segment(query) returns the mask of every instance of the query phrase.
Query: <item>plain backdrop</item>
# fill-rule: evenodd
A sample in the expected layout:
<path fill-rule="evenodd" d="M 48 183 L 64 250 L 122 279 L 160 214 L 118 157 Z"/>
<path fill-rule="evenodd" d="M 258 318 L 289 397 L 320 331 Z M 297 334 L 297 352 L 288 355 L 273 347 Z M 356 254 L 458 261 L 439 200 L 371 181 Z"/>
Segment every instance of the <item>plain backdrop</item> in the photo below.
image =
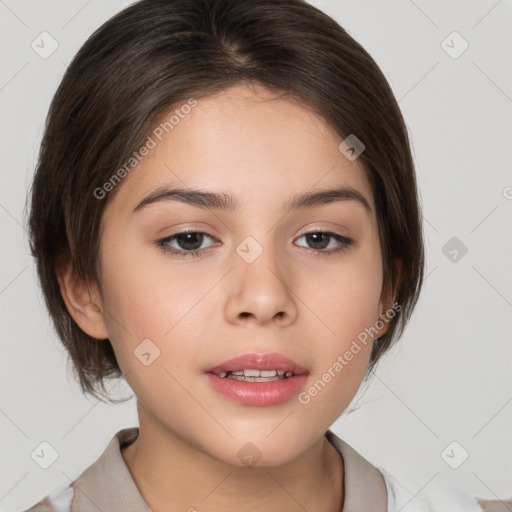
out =
<path fill-rule="evenodd" d="M 374 464 L 403 479 L 413 476 L 419 483 L 403 511 L 414 511 L 414 494 L 421 495 L 433 480 L 462 488 L 468 494 L 496 500 L 512 497 L 512 235 L 512 179 L 511 164 L 512 106 L 511 39 L 512 4 L 510 0 L 452 1 L 401 0 L 371 1 L 319 0 L 312 3 L 330 14 L 372 55 L 388 79 L 399 102 L 411 136 L 425 218 L 427 278 L 413 318 L 396 348 L 384 358 L 371 385 L 331 428 Z M 1 452 L 0 511 L 24 510 L 54 488 L 69 483 L 100 455 L 113 435 L 121 428 L 138 424 L 134 399 L 120 405 L 107 405 L 84 397 L 66 369 L 66 354 L 55 334 L 40 294 L 26 238 L 24 208 L 49 103 L 71 58 L 94 30 L 130 2 L 89 0 L 0 0 L 1 67 L 0 71 L 1 149 L 0 217 L 1 233 L 0 309 L 1 313 L 1 387 L 0 406 Z M 57 450 L 58 459 L 46 470 L 35 463 L 30 454 L 45 441 Z M 46 31 L 59 47 L 46 59 L 33 50 L 32 42 Z M 115 396 L 129 396 L 131 391 L 122 380 L 115 387 Z"/>

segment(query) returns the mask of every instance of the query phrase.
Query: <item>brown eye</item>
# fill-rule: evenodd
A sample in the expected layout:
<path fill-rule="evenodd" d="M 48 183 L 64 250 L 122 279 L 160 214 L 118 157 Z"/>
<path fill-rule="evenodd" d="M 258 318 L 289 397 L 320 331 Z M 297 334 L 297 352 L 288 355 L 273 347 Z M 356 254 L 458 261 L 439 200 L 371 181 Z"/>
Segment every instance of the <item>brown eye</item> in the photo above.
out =
<path fill-rule="evenodd" d="M 177 255 L 186 257 L 195 256 L 202 251 L 208 249 L 208 247 L 202 247 L 204 241 L 208 238 L 214 240 L 214 238 L 206 233 L 193 231 L 183 231 L 185 232 L 176 233 L 165 238 L 161 239 L 156 242 L 157 246 L 161 248 L 165 252 L 169 252 Z"/>
<path fill-rule="evenodd" d="M 354 242 L 350 239 L 339 234 L 328 232 L 316 231 L 303 234 L 300 238 L 305 238 L 306 242 L 308 245 L 307 247 L 317 252 L 331 254 L 329 253 L 339 252 L 344 250 Z"/>
<path fill-rule="evenodd" d="M 200 248 L 203 242 L 204 236 L 202 233 L 194 232 L 196 233 L 182 233 L 175 235 L 175 239 L 178 246 L 182 249 L 187 251 L 196 250 Z"/>

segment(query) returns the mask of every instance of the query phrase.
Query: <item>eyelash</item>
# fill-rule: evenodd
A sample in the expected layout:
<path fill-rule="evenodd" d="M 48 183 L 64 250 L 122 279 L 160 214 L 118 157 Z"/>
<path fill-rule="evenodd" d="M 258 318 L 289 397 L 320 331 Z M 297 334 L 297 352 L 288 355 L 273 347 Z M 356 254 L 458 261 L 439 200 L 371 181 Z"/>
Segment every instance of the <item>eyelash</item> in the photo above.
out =
<path fill-rule="evenodd" d="M 185 230 L 155 241 L 156 246 L 160 248 L 165 253 L 170 253 L 182 258 L 192 258 L 199 257 L 201 252 L 207 251 L 210 248 L 202 249 L 198 249 L 190 251 L 172 248 L 168 244 L 179 235 L 186 234 L 202 234 L 207 236 L 214 240 L 217 240 L 215 238 L 207 233 L 193 230 Z M 303 233 L 298 237 L 301 238 L 309 234 L 322 234 L 331 237 L 342 244 L 337 248 L 328 250 L 305 248 L 309 252 L 316 256 L 325 255 L 331 255 L 341 253 L 353 244 L 353 240 L 338 234 L 326 231 L 312 231 Z"/>

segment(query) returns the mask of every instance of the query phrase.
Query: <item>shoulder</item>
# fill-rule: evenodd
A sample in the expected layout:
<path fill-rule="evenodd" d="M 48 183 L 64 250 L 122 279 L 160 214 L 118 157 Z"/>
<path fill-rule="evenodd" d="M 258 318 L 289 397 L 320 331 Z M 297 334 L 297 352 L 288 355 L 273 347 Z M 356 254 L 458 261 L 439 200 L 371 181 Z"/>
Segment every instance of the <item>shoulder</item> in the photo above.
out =
<path fill-rule="evenodd" d="M 150 512 L 142 498 L 122 458 L 121 449 L 124 445 L 132 442 L 138 435 L 138 427 L 133 427 L 120 430 L 113 436 L 101 455 L 74 480 L 65 487 L 58 487 L 46 495 L 42 500 L 23 512 L 96 512 L 100 510 L 107 512 L 124 512 L 128 509 Z M 113 488 L 118 493 L 112 493 Z"/>
<path fill-rule="evenodd" d="M 478 502 L 484 512 L 510 512 L 512 509 L 512 499 L 507 501 L 499 500 L 478 500 Z"/>
<path fill-rule="evenodd" d="M 369 462 L 352 447 L 329 430 L 326 434 L 327 439 L 334 445 L 343 457 L 345 472 L 344 477 L 345 481 L 346 499 L 350 503 L 349 510 L 369 510 L 395 512 L 403 509 L 409 504 L 414 507 L 415 512 L 512 512 L 512 500 L 486 500 L 473 496 L 468 495 L 464 490 L 457 489 L 434 477 L 430 478 L 413 474 L 407 470 L 402 471 L 400 476 L 394 475 L 382 468 L 378 468 Z M 369 507 L 368 496 L 372 496 L 371 508 Z"/>
<path fill-rule="evenodd" d="M 75 494 L 75 488 L 73 483 L 68 486 L 58 488 L 48 494 L 45 498 L 38 502 L 30 508 L 22 512 L 71 512 L 71 509 Z"/>
<path fill-rule="evenodd" d="M 437 474 L 433 475 L 425 486 L 426 477 L 403 477 L 399 479 L 389 473 L 385 469 L 380 469 L 385 479 L 388 496 L 388 512 L 395 512 L 401 510 L 408 503 L 413 501 L 415 510 L 419 512 L 508 512 L 512 511 L 512 501 L 485 500 L 469 493 L 464 489 L 448 484 L 444 481 L 436 479 Z"/>

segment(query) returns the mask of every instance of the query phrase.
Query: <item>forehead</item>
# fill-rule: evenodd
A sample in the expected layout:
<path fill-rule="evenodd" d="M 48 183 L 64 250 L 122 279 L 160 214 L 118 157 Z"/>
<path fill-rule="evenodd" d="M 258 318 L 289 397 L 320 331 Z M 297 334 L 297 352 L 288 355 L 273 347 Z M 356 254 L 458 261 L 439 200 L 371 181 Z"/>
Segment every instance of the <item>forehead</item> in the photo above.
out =
<path fill-rule="evenodd" d="M 213 95 L 198 98 L 194 108 L 180 109 L 179 103 L 161 117 L 150 135 L 153 146 L 122 182 L 109 208 L 135 208 L 142 197 L 163 186 L 213 190 L 242 198 L 239 207 L 255 202 L 270 207 L 273 202 L 281 205 L 287 198 L 307 190 L 327 188 L 338 186 L 356 189 L 364 195 L 373 210 L 373 200 L 369 183 L 362 164 L 347 159 L 338 149 L 341 139 L 324 120 L 296 102 L 258 86 L 237 85 Z"/>

